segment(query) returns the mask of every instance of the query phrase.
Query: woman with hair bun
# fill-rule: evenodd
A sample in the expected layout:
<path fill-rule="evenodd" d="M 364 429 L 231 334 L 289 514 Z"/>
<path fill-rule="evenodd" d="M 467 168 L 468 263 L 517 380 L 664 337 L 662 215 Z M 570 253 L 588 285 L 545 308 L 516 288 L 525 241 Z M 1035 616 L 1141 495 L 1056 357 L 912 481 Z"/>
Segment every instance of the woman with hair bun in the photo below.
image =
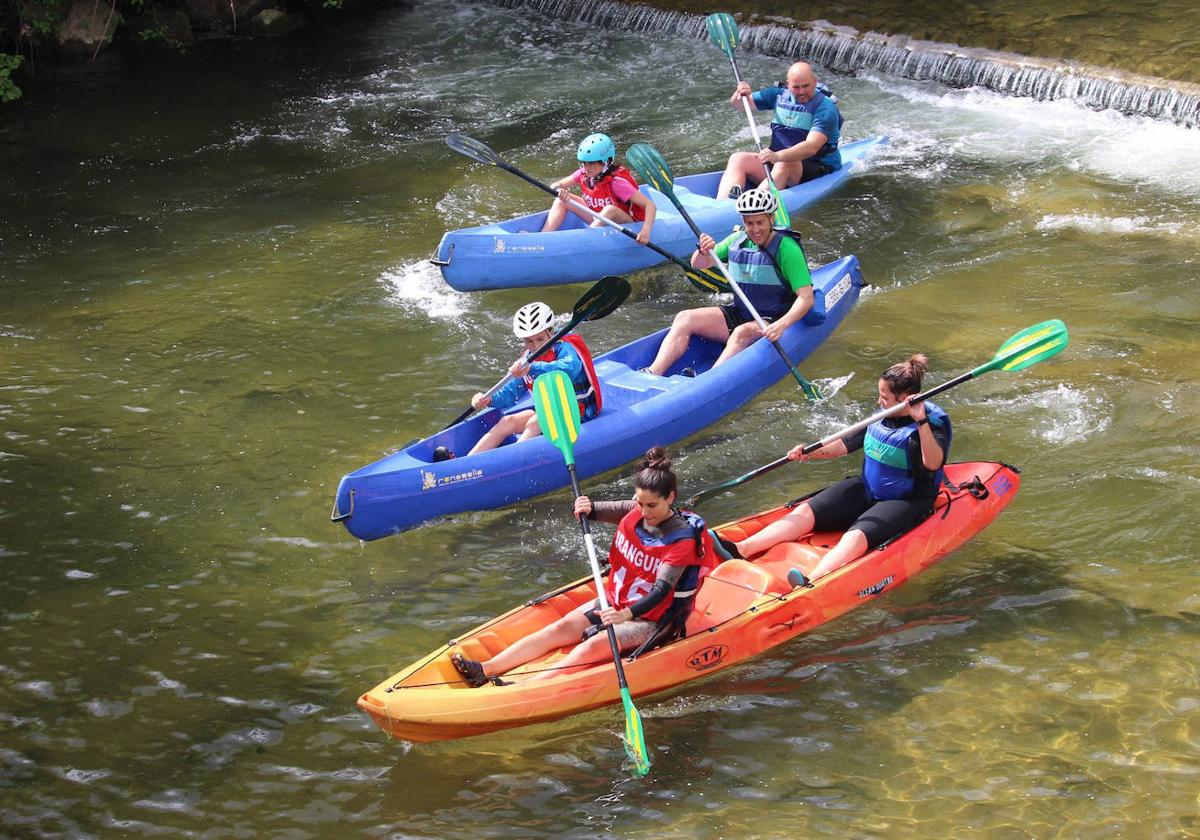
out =
<path fill-rule="evenodd" d="M 612 660 L 605 629 L 613 625 L 621 651 L 633 650 L 647 643 L 660 629 L 664 631 L 660 640 L 681 633 L 701 579 L 718 561 L 707 526 L 696 514 L 676 510 L 677 482 L 667 450 L 655 446 L 644 455 L 634 479 L 634 498 L 615 502 L 594 502 L 582 495 L 575 500 L 574 514 L 618 525 L 608 558 L 611 568 L 604 584 L 610 608 L 601 610 L 598 601 L 587 603 L 482 662 L 467 659 L 459 652 L 450 657 L 456 669 L 471 686 L 478 687 L 556 649 L 574 645 L 574 649 L 543 676 L 552 676 L 561 669 Z"/>
<path fill-rule="evenodd" d="M 815 579 L 831 572 L 904 532 L 932 511 L 950 449 L 952 430 L 948 415 L 934 403 L 927 400 L 909 404 L 906 411 L 881 419 L 856 435 L 833 442 L 806 455 L 801 444 L 787 452 L 791 460 L 830 459 L 864 449 L 863 472 L 824 489 L 781 518 L 735 545 L 742 557 L 755 557 L 778 543 L 795 540 L 814 531 L 845 532 L 837 544 L 823 558 L 810 576 Z M 878 404 L 881 409 L 891 408 L 919 393 L 928 362 L 926 355 L 918 354 L 885 370 L 878 382 Z"/>

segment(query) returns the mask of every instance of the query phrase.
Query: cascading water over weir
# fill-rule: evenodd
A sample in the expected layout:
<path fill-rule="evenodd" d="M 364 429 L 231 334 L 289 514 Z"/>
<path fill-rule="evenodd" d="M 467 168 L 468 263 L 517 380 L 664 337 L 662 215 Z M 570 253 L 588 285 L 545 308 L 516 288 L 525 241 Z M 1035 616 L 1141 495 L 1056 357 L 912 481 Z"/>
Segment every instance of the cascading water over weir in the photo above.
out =
<path fill-rule="evenodd" d="M 957 88 L 980 87 L 1008 95 L 1047 100 L 1073 100 L 1098 110 L 1112 109 L 1125 113 L 1170 121 L 1188 127 L 1200 126 L 1200 85 L 1126 73 L 1111 68 L 913 39 L 903 35 L 885 35 L 817 21 L 813 22 L 741 23 L 741 48 L 768 55 L 809 60 L 822 67 L 842 73 L 871 70 L 895 77 L 939 82 Z M 704 16 L 606 0 L 489 0 L 499 6 L 512 8 L 525 7 L 549 16 L 614 29 L 643 32 L 664 32 L 702 40 L 707 38 Z"/>

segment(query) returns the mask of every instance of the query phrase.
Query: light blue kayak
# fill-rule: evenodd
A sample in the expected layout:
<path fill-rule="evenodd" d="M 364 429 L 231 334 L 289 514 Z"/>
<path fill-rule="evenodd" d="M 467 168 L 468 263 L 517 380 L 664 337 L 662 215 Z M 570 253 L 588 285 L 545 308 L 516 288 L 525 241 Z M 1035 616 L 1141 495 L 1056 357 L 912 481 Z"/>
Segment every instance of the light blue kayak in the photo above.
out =
<path fill-rule="evenodd" d="M 530 409 L 528 399 L 506 410 L 490 409 L 342 477 L 331 517 L 360 539 L 371 540 L 397 533 L 436 517 L 466 511 L 498 508 L 566 486 L 569 479 L 558 450 L 543 437 L 517 443 L 514 437 L 498 449 L 434 463 L 433 450 L 441 445 L 462 456 L 506 413 Z M 693 338 L 686 353 L 664 377 L 640 371 L 651 363 L 665 335 L 664 329 L 595 358 L 595 368 L 601 383 L 603 409 L 597 417 L 582 425 L 575 452 L 580 479 L 616 468 L 642 455 L 650 446 L 674 443 L 719 420 L 789 374 L 785 364 L 767 341 L 759 340 L 717 368 L 712 367 L 723 346 L 704 339 Z M 828 315 L 819 327 L 798 323 L 785 332 L 780 342 L 793 362 L 799 363 L 831 335 L 857 301 L 863 281 L 857 258 L 848 256 L 813 271 L 814 294 L 822 296 Z M 698 372 L 694 378 L 679 374 L 687 366 Z M 811 378 L 817 370 L 811 366 L 803 371 Z"/>
<path fill-rule="evenodd" d="M 497 223 L 451 231 L 444 235 L 432 260 L 440 269 L 446 282 L 458 292 L 590 282 L 606 275 L 624 274 L 666 262 L 663 257 L 610 227 L 589 228 L 580 218 L 570 213 L 561 230 L 549 233 L 540 232 L 547 214 L 543 211 Z M 683 176 L 675 180 L 675 192 L 700 229 L 719 239 L 741 221 L 732 199 L 714 199 L 721 172 Z M 835 172 L 780 192 L 790 214 L 799 213 L 834 191 L 862 166 L 860 162 L 878 145 L 888 142 L 883 136 L 854 142 L 840 148 L 844 165 Z M 640 189 L 656 204 L 657 214 L 651 241 L 668 251 L 687 260 L 696 245 L 696 237 L 667 197 L 644 184 Z M 639 231 L 640 225 L 630 225 L 630 230 Z"/>

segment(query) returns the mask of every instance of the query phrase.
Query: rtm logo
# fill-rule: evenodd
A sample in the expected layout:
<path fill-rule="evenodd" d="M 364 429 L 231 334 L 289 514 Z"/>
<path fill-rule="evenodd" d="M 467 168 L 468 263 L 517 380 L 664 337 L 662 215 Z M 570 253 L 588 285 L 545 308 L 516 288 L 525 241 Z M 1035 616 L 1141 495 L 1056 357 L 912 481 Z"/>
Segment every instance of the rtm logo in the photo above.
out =
<path fill-rule="evenodd" d="M 889 576 L 875 584 L 862 590 L 857 593 L 858 597 L 863 598 L 875 595 L 880 592 L 894 581 L 894 576 Z"/>
<path fill-rule="evenodd" d="M 728 649 L 726 645 L 713 645 L 700 650 L 688 659 L 686 663 L 688 667 L 698 671 L 709 669 L 719 664 L 724 659 Z"/>
<path fill-rule="evenodd" d="M 998 496 L 1006 495 L 1012 488 L 1011 481 L 1007 475 L 1001 475 L 993 489 L 993 492 Z"/>

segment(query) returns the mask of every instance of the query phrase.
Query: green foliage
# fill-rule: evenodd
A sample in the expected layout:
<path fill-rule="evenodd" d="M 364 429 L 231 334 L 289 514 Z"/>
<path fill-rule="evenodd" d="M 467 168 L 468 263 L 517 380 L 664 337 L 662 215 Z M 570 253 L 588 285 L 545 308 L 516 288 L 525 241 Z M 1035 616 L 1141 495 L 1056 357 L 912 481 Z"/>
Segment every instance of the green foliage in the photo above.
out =
<path fill-rule="evenodd" d="M 29 32 L 36 37 L 48 37 L 52 35 L 56 26 L 66 17 L 70 4 L 69 0 L 34 0 L 30 2 L 19 0 L 16 5 L 19 18 L 22 24 L 28 27 Z"/>
<path fill-rule="evenodd" d="M 13 101 L 21 97 L 22 93 L 20 89 L 11 79 L 11 73 L 21 66 L 23 60 L 23 56 L 4 53 L 0 53 L 0 103 Z"/>

